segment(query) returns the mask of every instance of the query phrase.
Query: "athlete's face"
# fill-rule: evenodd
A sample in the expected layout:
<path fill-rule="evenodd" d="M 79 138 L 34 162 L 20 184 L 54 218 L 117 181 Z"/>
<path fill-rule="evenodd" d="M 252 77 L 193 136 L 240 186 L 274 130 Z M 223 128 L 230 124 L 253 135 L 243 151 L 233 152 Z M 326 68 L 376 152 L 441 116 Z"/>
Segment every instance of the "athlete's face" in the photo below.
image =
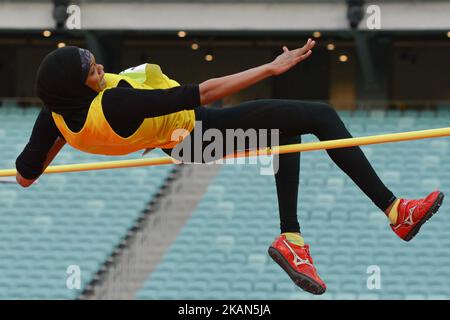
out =
<path fill-rule="evenodd" d="M 99 92 L 106 88 L 106 82 L 104 78 L 104 69 L 103 65 L 99 64 L 96 64 L 95 58 L 91 53 L 91 63 L 87 78 L 85 83 L 88 87 L 97 92 Z"/>

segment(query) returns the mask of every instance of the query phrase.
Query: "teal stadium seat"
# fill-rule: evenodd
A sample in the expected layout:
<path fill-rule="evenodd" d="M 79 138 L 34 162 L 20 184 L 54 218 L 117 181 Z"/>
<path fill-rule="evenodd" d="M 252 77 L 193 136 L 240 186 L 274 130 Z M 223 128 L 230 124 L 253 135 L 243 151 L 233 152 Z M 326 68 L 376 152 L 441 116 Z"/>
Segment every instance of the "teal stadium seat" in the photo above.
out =
<path fill-rule="evenodd" d="M 82 287 L 87 284 L 121 240 L 162 184 L 173 166 L 162 166 L 145 168 L 50 175 L 40 178 L 37 184 L 28 189 L 23 189 L 15 185 L 0 184 L 0 242 L 5 250 L 0 250 L 0 299 L 75 299 L 81 290 L 69 290 L 66 286 L 66 271 L 69 265 L 78 265 L 82 272 Z M 14 167 L 15 160 L 27 142 L 39 108 L 20 109 L 11 104 L 7 107 L 0 107 L 0 138 L 4 145 L 0 157 L 0 164 L 2 168 Z M 106 157 L 84 154 L 72 148 L 64 148 L 55 160 L 53 164 L 105 161 Z M 115 159 L 133 159 L 141 156 L 135 154 Z M 154 150 L 150 156 L 163 156 L 162 152 Z"/>
<path fill-rule="evenodd" d="M 411 243 L 404 243 L 390 230 L 387 218 L 331 160 L 324 151 L 302 153 L 298 213 L 303 234 L 309 244 L 319 272 L 328 285 L 327 292 L 321 297 L 314 297 L 296 288 L 286 274 L 267 256 L 267 247 L 279 232 L 278 207 L 273 177 L 259 175 L 257 165 L 228 165 L 223 167 L 190 219 L 156 271 L 152 273 L 137 296 L 141 299 L 156 299 L 175 296 L 155 282 L 159 275 L 170 273 L 178 259 L 178 254 L 183 250 L 209 253 L 193 254 L 190 267 L 181 269 L 187 285 L 179 288 L 180 295 L 190 299 L 204 299 L 206 291 L 210 299 L 410 299 L 416 297 L 445 299 L 449 297 L 450 279 L 447 267 L 450 263 L 450 214 L 445 202 L 434 219 L 423 226 L 422 232 Z M 449 138 L 438 138 L 368 146 L 363 148 L 384 183 L 399 197 L 421 197 L 438 187 L 446 194 L 450 188 Z M 401 111 L 397 110 L 377 111 L 358 110 L 354 112 L 338 111 L 353 136 L 361 136 L 448 126 L 450 117 L 449 108 L 436 111 Z M 382 290 L 369 291 L 366 286 L 369 265 L 378 265 L 382 273 Z M 214 255 L 200 245 L 197 251 L 192 246 L 199 242 L 189 240 L 202 234 L 205 227 L 213 242 Z M 303 135 L 303 142 L 319 141 L 312 135 Z M 166 286 L 175 281 L 166 275 L 163 280 Z M 404 265 L 418 266 L 405 271 Z M 200 267 L 208 264 L 209 273 Z M 200 280 L 193 278 L 195 274 L 203 276 Z M 161 291 L 155 290 L 154 282 Z"/>

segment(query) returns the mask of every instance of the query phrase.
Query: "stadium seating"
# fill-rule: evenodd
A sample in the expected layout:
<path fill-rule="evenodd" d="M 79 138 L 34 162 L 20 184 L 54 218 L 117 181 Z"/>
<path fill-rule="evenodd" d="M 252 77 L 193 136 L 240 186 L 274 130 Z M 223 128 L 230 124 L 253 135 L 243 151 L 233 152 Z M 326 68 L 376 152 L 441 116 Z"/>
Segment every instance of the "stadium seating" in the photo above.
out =
<path fill-rule="evenodd" d="M 0 299 L 72 299 L 77 297 L 129 230 L 163 183 L 173 165 L 155 167 L 58 174 L 42 176 L 36 184 L 27 189 L 14 184 L 0 184 Z M 14 168 L 16 159 L 28 141 L 39 108 L 20 109 L 13 105 L 0 108 L 0 168 Z M 54 164 L 78 163 L 110 160 L 112 158 L 85 154 L 66 145 L 55 160 Z M 70 265 L 79 266 L 81 274 L 81 286 L 79 290 L 68 288 L 66 282 L 70 275 L 66 273 Z M 140 158 L 140 153 L 123 157 L 115 157 L 115 159 Z M 155 150 L 149 156 L 163 156 L 162 152 Z"/>
<path fill-rule="evenodd" d="M 188 222 L 164 258 L 136 296 L 140 299 L 417 299 L 450 299 L 450 281 L 448 265 L 450 261 L 450 208 L 445 201 L 440 211 L 410 243 L 403 242 L 390 230 L 386 217 L 332 161 L 324 150 L 301 154 L 301 179 L 298 214 L 304 237 L 311 246 L 311 251 L 319 272 L 329 288 L 323 296 L 315 297 L 295 287 L 288 276 L 267 256 L 267 248 L 279 232 L 277 201 L 273 176 L 260 175 L 261 165 L 224 165 Z M 422 197 L 438 187 L 448 195 L 450 188 L 449 142 L 446 137 L 388 144 L 364 146 L 362 149 L 385 184 L 398 196 L 412 198 Z M 361 136 L 445 127 L 450 125 L 449 109 L 441 108 L 437 111 L 371 111 L 341 112 L 341 117 L 353 136 Z M 381 273 L 381 288 L 370 290 L 367 285 L 371 265 L 379 266 Z M 303 142 L 318 141 L 313 135 L 304 135 Z"/>

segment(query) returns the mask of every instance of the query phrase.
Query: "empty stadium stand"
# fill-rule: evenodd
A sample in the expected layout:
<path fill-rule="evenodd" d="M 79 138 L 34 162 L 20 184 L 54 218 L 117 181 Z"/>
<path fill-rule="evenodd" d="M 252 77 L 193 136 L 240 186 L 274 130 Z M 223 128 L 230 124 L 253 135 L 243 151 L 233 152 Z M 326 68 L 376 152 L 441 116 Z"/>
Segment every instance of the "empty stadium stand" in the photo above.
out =
<path fill-rule="evenodd" d="M 40 178 L 36 184 L 27 189 L 14 184 L 0 184 L 0 299 L 73 299 L 78 297 L 85 287 L 97 274 L 105 261 L 122 241 L 159 189 L 173 167 L 173 165 L 155 167 L 83 172 L 48 175 Z M 39 109 L 35 108 L 20 109 L 12 104 L 0 108 L 0 168 L 14 168 L 16 158 L 26 144 Z M 55 160 L 54 164 L 78 163 L 111 160 L 111 158 L 82 153 L 66 145 Z M 70 289 L 67 285 L 69 266 L 77 266 L 81 273 L 81 288 Z M 140 153 L 114 159 L 140 158 Z M 163 156 L 162 152 L 155 150 L 148 156 Z"/>
<path fill-rule="evenodd" d="M 449 299 L 450 271 L 448 267 L 450 260 L 450 212 L 445 202 L 438 214 L 428 223 L 411 243 L 404 243 L 390 230 L 386 217 L 329 158 L 325 151 L 314 151 L 301 154 L 301 181 L 298 214 L 304 237 L 311 246 L 311 251 L 319 272 L 329 288 L 323 296 L 315 297 L 298 289 L 284 272 L 268 257 L 267 248 L 279 232 L 276 194 L 273 176 L 260 175 L 260 167 L 256 165 L 225 165 L 207 191 L 190 219 L 155 271 L 150 276 L 137 295 L 139 299 Z M 364 146 L 363 150 L 384 182 L 397 196 L 411 198 L 422 197 L 438 187 L 447 195 L 450 190 L 450 143 L 446 137 L 388 144 Z M 447 127 L 450 122 L 450 108 L 442 107 L 435 111 L 361 110 L 340 112 L 343 120 L 354 137 L 417 130 Z M 379 266 L 381 273 L 381 289 L 368 290 L 367 283 L 371 265 Z M 303 142 L 318 141 L 313 135 L 304 135 Z"/>
<path fill-rule="evenodd" d="M 316 297 L 299 290 L 267 254 L 267 248 L 279 231 L 277 205 L 273 176 L 260 174 L 261 165 L 224 164 L 193 214 L 136 295 L 138 299 L 449 299 L 450 271 L 446 265 L 450 262 L 449 211 L 445 201 L 440 211 L 411 243 L 403 243 L 390 230 L 387 219 L 332 161 L 324 151 L 314 151 L 301 154 L 301 180 L 298 215 L 306 241 L 311 244 L 311 250 L 319 272 L 328 285 L 328 291 L 322 296 Z M 172 170 L 173 166 L 155 167 L 46 175 L 28 190 L 13 184 L 0 184 L 0 299 L 76 299 L 103 268 L 104 264 L 133 227 Z M 437 187 L 447 194 L 450 188 L 449 142 L 446 137 L 388 144 L 364 146 L 363 150 L 384 182 L 397 196 L 413 198 L 421 197 Z M 435 111 L 361 110 L 339 112 L 353 136 L 361 136 L 445 127 L 449 125 L 450 109 L 442 106 Z M 12 168 L 16 158 L 26 143 L 38 112 L 37 108 L 22 109 L 12 104 L 0 108 L 0 168 Z M 53 164 L 100 161 L 111 158 L 84 154 L 66 145 Z M 379 266 L 381 273 L 381 289 L 372 291 L 367 288 L 369 266 Z M 81 272 L 81 286 L 79 290 L 67 288 L 68 266 L 78 266 Z M 303 142 L 318 141 L 313 135 L 303 135 Z M 119 159 L 136 158 L 141 154 L 133 154 Z M 149 156 L 164 155 L 155 149 Z"/>

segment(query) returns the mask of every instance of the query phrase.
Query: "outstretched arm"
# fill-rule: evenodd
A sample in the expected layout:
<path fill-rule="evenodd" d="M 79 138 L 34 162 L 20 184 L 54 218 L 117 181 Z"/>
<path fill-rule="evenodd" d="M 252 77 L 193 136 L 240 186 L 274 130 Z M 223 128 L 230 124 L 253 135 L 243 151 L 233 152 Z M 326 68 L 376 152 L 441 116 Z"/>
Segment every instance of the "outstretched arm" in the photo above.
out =
<path fill-rule="evenodd" d="M 16 179 L 19 184 L 24 187 L 28 187 L 38 178 L 53 159 L 65 143 L 65 142 L 53 121 L 51 114 L 43 108 L 36 119 L 29 141 L 21 153 L 16 160 L 16 168 L 17 172 Z"/>
<path fill-rule="evenodd" d="M 53 160 L 62 148 L 66 143 L 66 141 L 60 137 L 58 137 L 48 153 L 42 168 L 43 173 L 48 166 Z M 16 177 L 16 181 L 23 187 L 28 187 L 36 181 L 39 177 L 39 176 L 35 178 L 31 179 L 27 179 L 25 178 L 17 171 Z"/>
<path fill-rule="evenodd" d="M 311 51 L 315 44 L 315 41 L 308 39 L 307 43 L 303 47 L 290 51 L 287 47 L 283 46 L 283 53 L 278 56 L 275 60 L 270 63 L 266 64 L 231 75 L 207 80 L 199 85 L 200 91 L 200 97 L 201 105 L 208 104 L 240 91 L 255 84 L 260 81 L 271 76 L 278 75 L 283 73 L 290 69 L 298 63 L 306 59 L 311 55 L 312 51 Z"/>
<path fill-rule="evenodd" d="M 212 78 L 198 85 L 192 84 L 177 86 L 167 89 L 158 89 L 150 90 L 119 87 L 106 90 L 102 99 L 103 110 L 112 127 L 121 127 L 126 122 L 132 123 L 134 128 L 145 118 L 161 116 L 188 109 L 192 109 L 200 105 L 206 105 L 242 90 L 270 76 L 282 74 L 303 60 L 307 59 L 311 54 L 316 41 L 309 39 L 307 43 L 301 48 L 293 50 L 283 47 L 283 52 L 272 62 L 234 74 L 218 78 Z"/>

